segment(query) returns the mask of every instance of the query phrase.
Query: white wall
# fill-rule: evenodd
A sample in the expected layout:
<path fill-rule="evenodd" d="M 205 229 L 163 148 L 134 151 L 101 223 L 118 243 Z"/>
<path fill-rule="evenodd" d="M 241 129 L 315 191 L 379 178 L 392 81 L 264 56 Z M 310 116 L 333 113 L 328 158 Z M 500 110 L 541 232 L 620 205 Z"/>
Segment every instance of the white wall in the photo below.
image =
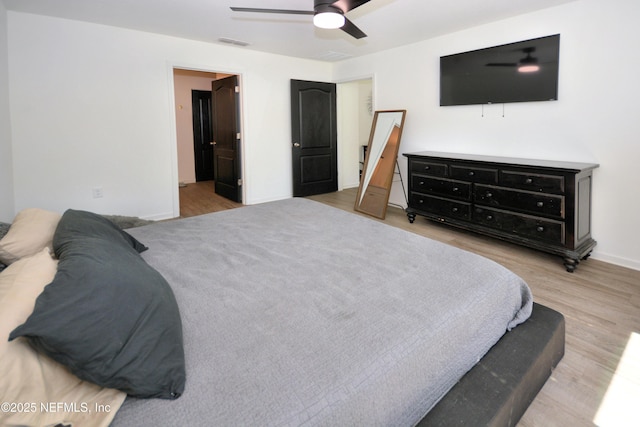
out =
<path fill-rule="evenodd" d="M 163 219 L 176 214 L 177 182 L 172 67 L 239 73 L 242 82 L 245 201 L 252 204 L 291 196 L 289 79 L 345 82 L 373 75 L 375 109 L 408 109 L 401 151 L 439 150 L 578 161 L 596 161 L 601 165 L 594 175 L 593 237 L 599 241 L 593 257 L 640 269 L 640 224 L 636 219 L 640 204 L 637 194 L 639 179 L 634 167 L 640 157 L 638 106 L 640 91 L 636 76 L 640 63 L 640 53 L 636 45 L 640 37 L 640 2 L 633 0 L 582 0 L 377 54 L 331 64 L 259 53 L 242 49 L 53 18 L 8 12 L 8 29 L 12 164 L 6 162 L 7 136 L 0 136 L 0 167 L 6 177 L 8 168 L 13 167 L 14 203 L 6 183 L 0 183 L 1 215 L 33 205 L 60 211 L 69 207 Z M 438 60 L 442 55 L 557 33 L 561 33 L 560 100 L 555 102 L 507 104 L 502 118 L 502 106 L 487 107 L 482 118 L 480 106 L 438 107 Z M 6 105 L 0 101 L 0 135 L 6 135 Z M 6 62 L 0 50 L 0 92 L 7 81 L 2 75 Z M 404 204 L 404 198 L 395 184 L 391 202 Z M 104 199 L 92 199 L 91 188 L 103 187 Z"/>
<path fill-rule="evenodd" d="M 367 73 L 374 75 L 376 109 L 408 109 L 400 152 L 429 150 L 592 162 L 601 164 L 594 174 L 592 235 L 598 242 L 593 257 L 640 269 L 640 224 L 638 220 L 640 177 L 636 170 L 640 156 L 640 131 L 638 71 L 640 67 L 640 51 L 637 45 L 640 40 L 640 3 L 636 0 L 614 0 L 603 3 L 597 0 L 581 0 L 560 6 L 463 31 L 381 53 L 339 62 L 334 69 L 334 80 L 344 80 Z M 439 107 L 439 56 L 548 35 L 561 33 L 559 101 L 506 104 L 504 118 L 501 104 L 485 108 L 483 118 L 481 106 Z M 390 201 L 405 205 L 399 185 L 395 184 Z M 403 173 L 406 178 L 406 161 L 402 161 Z"/>
<path fill-rule="evenodd" d="M 176 138 L 172 67 L 240 74 L 242 89 L 245 202 L 249 204 L 290 197 L 292 193 L 290 118 L 290 79 L 330 81 L 332 64 L 261 53 L 253 51 L 62 19 L 12 12 L 8 12 L 10 100 L 12 127 L 15 209 L 36 206 L 59 211 L 69 208 L 86 209 L 98 212 L 141 216 L 148 218 L 165 218 L 178 215 Z M 103 189 L 103 198 L 93 199 L 91 190 L 97 186 Z"/>
<path fill-rule="evenodd" d="M 9 80 L 8 73 L 7 16 L 4 4 L 0 1 L 0 221 L 7 222 L 11 222 L 14 216 L 13 168 L 12 163 L 11 130 L 9 102 Z"/>

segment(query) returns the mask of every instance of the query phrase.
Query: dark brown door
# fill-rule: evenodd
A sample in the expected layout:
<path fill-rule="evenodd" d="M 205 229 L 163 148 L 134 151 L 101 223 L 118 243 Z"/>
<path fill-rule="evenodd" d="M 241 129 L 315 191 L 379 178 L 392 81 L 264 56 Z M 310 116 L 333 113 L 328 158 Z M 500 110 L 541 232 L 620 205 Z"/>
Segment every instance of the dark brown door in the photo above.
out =
<path fill-rule="evenodd" d="M 212 120 L 214 149 L 213 153 L 214 165 L 215 193 L 237 202 L 242 202 L 242 192 L 240 162 L 240 143 L 238 103 L 238 82 L 237 75 L 212 81 Z"/>
<path fill-rule="evenodd" d="M 293 191 L 294 197 L 298 197 L 337 191 L 338 185 L 337 172 L 336 85 L 331 83 L 291 80 L 292 136 L 292 157 Z"/>
<path fill-rule="evenodd" d="M 192 90 L 192 107 L 193 123 L 194 145 L 195 171 L 196 181 L 205 181 L 214 179 L 213 147 L 211 143 L 213 138 L 211 123 L 211 91 Z"/>

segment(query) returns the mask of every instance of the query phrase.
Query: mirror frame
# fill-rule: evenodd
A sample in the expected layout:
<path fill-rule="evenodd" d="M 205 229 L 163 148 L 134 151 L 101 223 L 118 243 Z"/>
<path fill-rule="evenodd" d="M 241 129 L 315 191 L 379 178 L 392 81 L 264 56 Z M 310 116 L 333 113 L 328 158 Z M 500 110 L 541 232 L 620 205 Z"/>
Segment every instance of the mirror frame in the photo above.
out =
<path fill-rule="evenodd" d="M 375 112 L 368 144 L 366 155 L 354 208 L 355 210 L 381 219 L 385 218 L 397 160 L 404 122 L 407 110 L 380 110 Z"/>

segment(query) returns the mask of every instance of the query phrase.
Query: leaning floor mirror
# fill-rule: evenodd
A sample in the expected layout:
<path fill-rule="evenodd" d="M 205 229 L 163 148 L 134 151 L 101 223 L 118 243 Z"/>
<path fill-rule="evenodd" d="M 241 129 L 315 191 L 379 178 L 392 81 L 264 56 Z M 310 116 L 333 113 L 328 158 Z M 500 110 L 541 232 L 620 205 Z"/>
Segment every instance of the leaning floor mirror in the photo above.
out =
<path fill-rule="evenodd" d="M 374 117 L 366 153 L 366 157 L 355 204 L 355 210 L 381 219 L 385 217 L 394 174 L 399 147 L 405 118 L 406 110 L 387 110 L 385 111 L 376 111 Z"/>

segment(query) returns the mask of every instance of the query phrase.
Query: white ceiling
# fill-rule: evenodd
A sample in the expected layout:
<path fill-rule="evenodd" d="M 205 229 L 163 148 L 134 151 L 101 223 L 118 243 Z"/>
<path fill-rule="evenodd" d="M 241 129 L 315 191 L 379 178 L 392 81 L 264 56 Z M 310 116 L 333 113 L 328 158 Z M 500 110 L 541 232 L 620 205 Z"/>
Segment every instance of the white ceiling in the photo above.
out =
<path fill-rule="evenodd" d="M 313 0 L 2 0 L 7 10 L 46 15 L 175 36 L 183 38 L 222 44 L 221 38 L 241 41 L 250 44 L 245 48 L 291 56 L 332 61 L 371 53 L 411 43 L 517 15 L 570 2 L 576 0 L 374 0 L 348 13 L 348 18 L 367 34 L 367 38 L 356 40 L 340 30 L 324 30 L 313 27 L 311 15 L 281 15 L 231 12 L 229 6 L 286 9 L 313 10 Z"/>

